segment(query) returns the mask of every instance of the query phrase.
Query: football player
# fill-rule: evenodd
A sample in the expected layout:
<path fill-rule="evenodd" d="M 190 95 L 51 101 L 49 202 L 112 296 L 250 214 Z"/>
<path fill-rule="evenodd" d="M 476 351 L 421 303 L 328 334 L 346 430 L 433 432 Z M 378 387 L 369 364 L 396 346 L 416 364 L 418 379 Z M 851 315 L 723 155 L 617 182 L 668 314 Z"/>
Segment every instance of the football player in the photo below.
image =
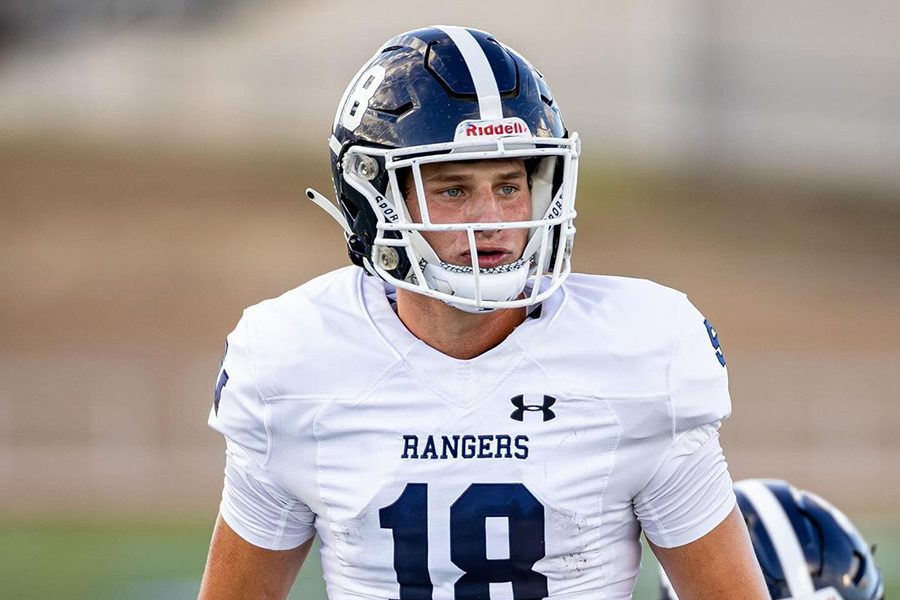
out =
<path fill-rule="evenodd" d="M 855 527 L 844 514 L 828 502 L 812 493 L 798 490 L 784 481 L 762 480 L 744 480 L 735 484 L 737 499 L 748 527 L 755 552 L 760 563 L 772 600 L 884 600 L 883 575 L 874 560 L 873 554 Z M 678 600 L 664 570 L 660 569 L 661 600 Z"/>
<path fill-rule="evenodd" d="M 353 266 L 337 270 L 247 310 L 228 340 L 208 423 L 226 437 L 225 485 L 202 588 L 202 599 L 285 598 L 316 534 L 330 600 L 630 599 L 639 567 L 643 529 L 685 599 L 766 600 L 766 591 L 735 498 L 716 430 L 730 412 L 725 359 L 715 330 L 682 293 L 644 280 L 570 274 L 580 139 L 565 127 L 557 101 L 540 72 L 525 58 L 487 33 L 462 27 L 436 26 L 403 33 L 386 42 L 353 78 L 337 109 L 329 144 L 337 206 L 312 189 L 306 193 L 341 224 Z"/>

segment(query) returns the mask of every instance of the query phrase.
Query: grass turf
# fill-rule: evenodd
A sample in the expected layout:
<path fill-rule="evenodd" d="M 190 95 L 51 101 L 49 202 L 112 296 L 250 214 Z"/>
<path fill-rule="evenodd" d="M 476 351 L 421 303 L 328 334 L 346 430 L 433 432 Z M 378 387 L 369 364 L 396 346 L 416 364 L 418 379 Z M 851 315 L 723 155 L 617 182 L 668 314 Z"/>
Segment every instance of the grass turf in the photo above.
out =
<path fill-rule="evenodd" d="M 0 526 L 0 598 L 12 600 L 109 600 L 126 598 L 130 600 L 191 600 L 196 598 L 211 533 L 211 524 L 181 523 L 151 524 L 101 524 L 7 523 Z M 887 598 L 900 597 L 900 521 L 873 521 L 864 523 L 863 531 L 869 541 L 879 545 L 876 557 L 886 576 L 886 594 Z M 290 596 L 292 600 L 324 600 L 325 596 L 319 569 L 318 555 L 314 549 Z M 644 568 L 634 595 L 635 600 L 657 600 L 655 560 L 647 553 L 644 560 Z"/>

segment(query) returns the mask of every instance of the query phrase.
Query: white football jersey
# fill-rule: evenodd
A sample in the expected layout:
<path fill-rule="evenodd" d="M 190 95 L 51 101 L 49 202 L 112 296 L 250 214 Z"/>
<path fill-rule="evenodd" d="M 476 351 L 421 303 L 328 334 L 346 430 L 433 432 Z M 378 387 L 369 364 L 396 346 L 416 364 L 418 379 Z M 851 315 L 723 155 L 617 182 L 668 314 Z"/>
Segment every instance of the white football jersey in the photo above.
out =
<path fill-rule="evenodd" d="M 725 361 L 714 329 L 681 293 L 644 280 L 574 274 L 502 343 L 472 360 L 458 360 L 438 352 L 410 334 L 395 314 L 384 283 L 353 266 L 318 278 L 282 296 L 248 309 L 229 339 L 208 423 L 228 439 L 225 487 L 220 513 L 233 530 L 251 543 L 268 549 L 289 549 L 319 534 L 324 575 L 330 600 L 630 599 L 640 564 L 640 532 L 663 548 L 683 545 L 706 534 L 729 514 L 736 502 L 716 431 L 730 410 Z"/>

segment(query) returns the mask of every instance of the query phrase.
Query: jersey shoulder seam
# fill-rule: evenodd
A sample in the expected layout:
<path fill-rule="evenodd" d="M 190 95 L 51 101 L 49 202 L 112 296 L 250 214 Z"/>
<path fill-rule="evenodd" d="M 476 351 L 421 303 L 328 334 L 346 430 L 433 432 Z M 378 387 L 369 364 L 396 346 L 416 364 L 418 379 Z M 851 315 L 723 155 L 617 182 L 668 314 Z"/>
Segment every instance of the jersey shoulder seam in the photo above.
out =
<path fill-rule="evenodd" d="M 678 305 L 674 326 L 674 338 L 671 348 L 667 357 L 665 378 L 666 382 L 666 394 L 670 406 L 671 414 L 671 436 L 674 440 L 677 425 L 676 421 L 675 400 L 672 393 L 671 381 L 674 358 L 680 347 L 681 339 L 681 333 L 687 301 L 686 295 L 679 292 L 681 300 Z"/>
<path fill-rule="evenodd" d="M 268 401 L 263 393 L 260 385 L 258 364 L 257 359 L 257 354 L 255 350 L 255 337 L 256 333 L 251 315 L 253 311 L 248 308 L 243 312 L 247 330 L 248 346 L 248 353 L 251 359 L 253 383 L 257 396 L 263 406 L 263 424 L 266 435 L 266 454 L 260 467 L 268 471 L 267 466 L 271 457 L 272 443 L 272 438 L 269 418 Z"/>

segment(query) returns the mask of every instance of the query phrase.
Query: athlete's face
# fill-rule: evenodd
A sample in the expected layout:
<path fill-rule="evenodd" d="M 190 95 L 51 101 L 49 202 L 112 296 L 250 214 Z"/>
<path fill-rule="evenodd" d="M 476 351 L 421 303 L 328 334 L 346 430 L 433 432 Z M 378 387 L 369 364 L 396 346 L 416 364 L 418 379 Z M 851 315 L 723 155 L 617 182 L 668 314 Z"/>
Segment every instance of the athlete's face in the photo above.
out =
<path fill-rule="evenodd" d="M 532 205 L 527 172 L 523 160 L 482 160 L 422 164 L 421 171 L 426 205 L 431 222 L 435 224 L 458 223 L 490 223 L 531 220 Z M 475 237 L 479 268 L 490 268 L 514 262 L 522 256 L 527 242 L 528 229 L 476 230 Z M 452 264 L 469 266 L 473 263 L 466 231 L 422 232 L 425 239 L 443 261 Z M 415 187 L 410 179 L 407 194 L 407 204 L 412 221 L 422 223 L 422 216 Z"/>

